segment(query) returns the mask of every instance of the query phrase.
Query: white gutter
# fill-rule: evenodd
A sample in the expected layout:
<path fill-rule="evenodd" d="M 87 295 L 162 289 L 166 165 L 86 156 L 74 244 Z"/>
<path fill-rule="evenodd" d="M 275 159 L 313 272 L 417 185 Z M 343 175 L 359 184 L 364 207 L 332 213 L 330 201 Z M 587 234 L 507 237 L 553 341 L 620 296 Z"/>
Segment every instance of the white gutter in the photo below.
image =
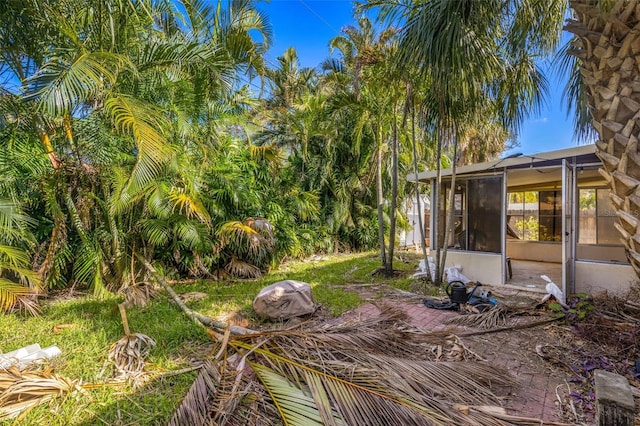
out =
<path fill-rule="evenodd" d="M 457 167 L 456 170 L 456 175 L 463 175 L 478 172 L 489 171 L 527 164 L 535 164 L 541 162 L 584 155 L 593 154 L 597 151 L 595 144 L 589 144 L 576 147 L 568 148 L 529 155 L 524 155 L 511 158 L 505 158 L 487 162 Z M 422 182 L 425 182 L 436 177 L 436 171 L 429 170 L 417 174 L 417 179 Z M 412 182 L 416 182 L 416 173 L 407 175 L 406 179 Z M 442 177 L 451 176 L 451 169 L 446 169 L 441 171 Z"/>

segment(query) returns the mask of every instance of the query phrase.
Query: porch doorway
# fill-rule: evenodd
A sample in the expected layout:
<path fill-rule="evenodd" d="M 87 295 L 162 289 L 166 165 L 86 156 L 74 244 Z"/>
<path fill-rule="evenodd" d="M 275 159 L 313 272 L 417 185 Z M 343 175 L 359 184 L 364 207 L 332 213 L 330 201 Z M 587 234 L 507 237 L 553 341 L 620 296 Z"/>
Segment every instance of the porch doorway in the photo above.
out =
<path fill-rule="evenodd" d="M 505 286 L 510 288 L 514 288 L 534 292 L 546 293 L 545 289 L 547 282 L 540 278 L 541 275 L 546 275 L 555 283 L 560 286 L 562 278 L 562 263 L 558 262 L 546 262 L 511 259 L 512 277 L 507 279 Z"/>

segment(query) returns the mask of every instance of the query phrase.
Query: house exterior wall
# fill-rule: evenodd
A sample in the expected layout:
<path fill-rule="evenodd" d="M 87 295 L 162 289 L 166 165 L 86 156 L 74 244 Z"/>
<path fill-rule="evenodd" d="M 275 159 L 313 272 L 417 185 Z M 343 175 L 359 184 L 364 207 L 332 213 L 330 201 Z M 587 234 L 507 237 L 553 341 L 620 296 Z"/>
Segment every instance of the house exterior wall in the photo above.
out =
<path fill-rule="evenodd" d="M 502 283 L 502 256 L 499 254 L 472 252 L 449 250 L 447 253 L 445 266 L 446 268 L 461 264 L 462 268 L 461 273 L 474 282 L 479 282 L 487 284 L 496 285 Z"/>
<path fill-rule="evenodd" d="M 513 259 L 548 262 L 562 262 L 562 244 L 549 242 L 523 241 L 507 239 L 506 245 L 507 247 L 506 254 Z"/>
<path fill-rule="evenodd" d="M 560 243 L 512 240 L 507 239 L 507 253 L 512 259 L 549 262 L 561 262 L 562 256 L 562 247 Z M 606 262 L 616 262 L 627 263 L 626 255 L 622 246 L 600 245 L 584 245 L 578 244 L 577 247 L 576 259 Z"/>
<path fill-rule="evenodd" d="M 576 259 L 581 260 L 588 260 L 606 262 L 618 262 L 628 264 L 624 248 L 623 246 L 603 245 L 584 245 L 578 244 L 577 247 Z"/>
<path fill-rule="evenodd" d="M 606 291 L 611 294 L 621 294 L 628 290 L 632 284 L 639 281 L 639 280 L 632 267 L 627 264 L 612 263 L 585 261 L 575 261 L 575 291 L 578 293 L 582 292 L 592 294 Z"/>

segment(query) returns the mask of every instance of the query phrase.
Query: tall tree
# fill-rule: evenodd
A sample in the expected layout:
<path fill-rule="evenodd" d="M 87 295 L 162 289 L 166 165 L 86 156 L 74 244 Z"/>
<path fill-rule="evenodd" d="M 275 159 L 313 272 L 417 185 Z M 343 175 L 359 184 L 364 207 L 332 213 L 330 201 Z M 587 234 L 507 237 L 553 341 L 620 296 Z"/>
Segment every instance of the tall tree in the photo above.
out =
<path fill-rule="evenodd" d="M 387 148 L 385 142 L 389 141 L 390 152 L 395 153 L 393 148 L 397 142 L 393 132 L 397 125 L 395 116 L 397 104 L 397 91 L 391 90 L 388 84 L 394 85 L 388 73 L 391 68 L 392 41 L 396 31 L 391 27 L 378 33 L 369 18 L 361 16 L 358 21 L 359 27 L 347 26 L 344 31 L 345 35 L 336 36 L 329 45 L 340 52 L 344 66 L 339 69 L 348 71 L 352 77 L 352 89 L 357 110 L 361 112 L 356 129 L 358 139 L 367 134 L 371 135 L 375 143 L 377 208 L 379 245 L 382 266 L 387 273 L 391 272 L 393 249 L 388 257 L 385 240 L 385 202 L 383 178 Z M 395 208 L 395 194 L 392 194 L 392 208 Z M 390 239 L 390 244 L 394 243 L 394 234 Z M 391 211 L 391 216 L 395 216 L 395 211 Z"/>
<path fill-rule="evenodd" d="M 367 7 L 381 6 L 381 18 L 402 23 L 400 47 L 400 64 L 420 70 L 422 78 L 431 80 L 429 119 L 437 127 L 439 157 L 443 147 L 450 146 L 453 158 L 457 157 L 459 138 L 469 117 L 475 117 L 490 104 L 496 104 L 499 113 L 496 117 L 504 126 L 516 130 L 523 117 L 539 105 L 541 92 L 545 88 L 544 78 L 532 64 L 532 55 L 549 50 L 558 38 L 561 29 L 540 18 L 563 12 L 561 1 L 543 2 L 536 0 L 494 0 L 479 2 L 471 0 L 435 0 L 403 2 L 386 2 L 371 0 Z M 450 219 L 445 227 L 444 237 L 437 238 L 437 276 L 439 281 L 446 254 L 440 259 L 440 241 L 446 241 L 451 224 Z M 436 191 L 440 192 L 440 161 L 437 165 L 438 175 Z M 453 190 L 450 195 L 449 205 L 453 204 Z"/>
<path fill-rule="evenodd" d="M 581 79 L 574 79 L 574 93 L 583 97 L 594 128 L 598 132 L 597 153 L 603 163 L 602 171 L 611 189 L 611 198 L 619 220 L 616 226 L 621 235 L 629 261 L 640 277 L 640 222 L 637 216 L 640 205 L 640 198 L 637 193 L 640 186 L 640 153 L 638 149 L 638 139 L 640 132 L 640 124 L 637 112 L 640 108 L 640 88 L 636 87 L 640 76 L 635 61 L 636 53 L 640 47 L 640 39 L 633 29 L 640 18 L 635 2 L 622 0 L 610 1 L 573 1 L 569 2 L 573 12 L 565 28 L 575 35 L 568 53 L 578 58 L 575 69 L 580 71 Z"/>

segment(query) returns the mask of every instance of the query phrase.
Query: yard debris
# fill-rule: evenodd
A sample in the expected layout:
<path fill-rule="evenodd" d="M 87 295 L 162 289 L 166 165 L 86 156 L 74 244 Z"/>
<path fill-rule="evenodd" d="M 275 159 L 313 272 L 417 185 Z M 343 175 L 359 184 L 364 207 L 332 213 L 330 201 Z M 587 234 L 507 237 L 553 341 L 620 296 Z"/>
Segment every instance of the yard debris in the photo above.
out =
<path fill-rule="evenodd" d="M 175 304 L 193 321 L 202 327 L 223 330 L 229 328 L 233 334 L 248 334 L 253 332 L 253 330 L 234 325 L 231 325 L 215 319 L 206 316 L 189 308 L 167 281 L 164 277 L 160 275 L 154 267 L 150 264 L 148 260 L 141 256 L 137 257 L 145 267 L 153 280 L 162 286 L 169 295 Z"/>
<path fill-rule="evenodd" d="M 459 337 L 427 333 L 407 326 L 406 317 L 391 309 L 383 309 L 378 317 L 334 325 L 321 324 L 312 327 L 269 331 L 246 335 L 233 335 L 229 332 L 219 336 L 210 365 L 203 369 L 171 420 L 170 425 L 188 424 L 196 418 L 219 424 L 251 424 L 274 425 L 297 417 L 297 425 L 306 419 L 311 424 L 429 424 L 433 423 L 491 425 L 500 424 L 496 416 L 507 416 L 503 411 L 480 410 L 474 407 L 501 405 L 495 390 L 505 391 L 515 384 L 515 379 L 501 369 L 471 360 L 480 356 L 468 350 Z M 429 360 L 436 355 L 424 348 L 440 345 L 442 358 L 446 357 L 447 348 L 451 348 L 453 358 L 470 360 L 455 362 L 440 362 Z M 454 404 L 472 407 L 467 414 L 454 408 Z"/>
<path fill-rule="evenodd" d="M 434 262 L 432 257 L 428 257 L 428 270 L 427 267 L 427 262 L 423 259 L 420 260 L 418 265 L 417 272 L 412 275 L 413 278 L 425 279 L 429 279 L 433 282 L 435 282 L 435 272 L 436 266 Z"/>
<path fill-rule="evenodd" d="M 640 300 L 640 291 L 633 286 L 629 293 L 621 297 L 604 294 L 591 297 L 580 295 L 567 301 L 568 309 L 563 311 L 563 317 L 570 327 L 563 336 L 558 336 L 558 343 L 554 345 L 542 345 L 536 348 L 536 353 L 549 362 L 561 366 L 570 376 L 568 380 L 570 386 L 564 398 L 563 404 L 568 416 L 574 418 L 593 417 L 595 412 L 594 371 L 598 369 L 619 374 L 627 378 L 632 386 L 640 387 L 640 373 L 635 369 L 636 360 L 640 359 L 640 311 L 637 307 Z"/>
<path fill-rule="evenodd" d="M 562 291 L 549 277 L 545 275 L 539 276 L 548 283 L 545 288 L 547 293 L 542 300 L 543 303 L 552 298 L 558 303 L 565 309 L 569 309 L 569 306 L 565 302 L 565 297 Z"/>
<path fill-rule="evenodd" d="M 186 303 L 196 301 L 202 300 L 208 297 L 209 296 L 207 293 L 194 291 L 192 292 L 188 292 L 180 294 L 180 298 Z"/>
<path fill-rule="evenodd" d="M 445 269 L 445 273 L 447 282 L 459 281 L 466 284 L 472 281 L 467 277 L 461 273 L 462 269 L 462 265 L 455 265 Z"/>
<path fill-rule="evenodd" d="M 442 345 L 437 345 L 436 353 L 440 356 L 436 357 L 436 361 L 486 361 L 483 357 L 469 349 L 463 342 L 459 336 L 453 334 L 446 337 L 445 342 L 445 352 L 442 351 Z M 444 355 L 443 359 L 440 354 Z"/>
<path fill-rule="evenodd" d="M 27 370 L 21 371 L 14 366 L 0 371 L 0 421 L 14 419 L 20 420 L 28 411 L 38 405 L 46 403 L 56 398 L 79 392 L 86 394 L 85 390 L 81 387 L 79 380 L 75 380 L 54 374 L 51 369 L 39 370 Z"/>
<path fill-rule="evenodd" d="M 77 324 L 69 323 L 62 323 L 64 324 L 59 324 L 55 325 L 52 329 L 53 334 L 60 334 L 63 330 L 68 329 L 72 329 L 77 327 Z"/>
<path fill-rule="evenodd" d="M 130 333 L 126 312 L 125 304 L 119 304 L 118 306 L 121 314 L 125 335 L 110 347 L 108 356 L 109 360 L 113 362 L 116 370 L 116 377 L 124 379 L 134 379 L 134 387 L 142 375 L 146 359 L 149 355 L 151 350 L 156 344 L 155 340 L 148 336 L 140 333 Z"/>
<path fill-rule="evenodd" d="M 4 354 L 0 353 L 0 370 L 7 369 L 10 367 L 15 367 L 20 371 L 21 371 L 50 360 L 60 355 L 61 351 L 57 346 L 53 345 L 43 349 L 38 343 L 36 343 Z"/>
<path fill-rule="evenodd" d="M 126 307 L 139 306 L 144 306 L 153 298 L 157 295 L 158 291 L 154 286 L 149 283 L 141 282 L 126 287 L 121 291 L 125 294 L 125 299 L 124 303 Z"/>
<path fill-rule="evenodd" d="M 311 286 L 304 282 L 292 280 L 284 280 L 272 284 L 262 289 L 254 299 L 253 304 L 253 309 L 259 316 L 274 319 L 289 319 L 310 314 L 316 310 L 317 306 L 314 301 Z"/>
<path fill-rule="evenodd" d="M 515 312 L 513 309 L 504 304 L 500 304 L 491 307 L 491 308 L 483 312 L 468 310 L 469 314 L 453 317 L 445 320 L 445 323 L 463 326 L 473 327 L 483 329 L 490 329 L 498 327 L 503 327 L 511 324 L 512 317 Z"/>

